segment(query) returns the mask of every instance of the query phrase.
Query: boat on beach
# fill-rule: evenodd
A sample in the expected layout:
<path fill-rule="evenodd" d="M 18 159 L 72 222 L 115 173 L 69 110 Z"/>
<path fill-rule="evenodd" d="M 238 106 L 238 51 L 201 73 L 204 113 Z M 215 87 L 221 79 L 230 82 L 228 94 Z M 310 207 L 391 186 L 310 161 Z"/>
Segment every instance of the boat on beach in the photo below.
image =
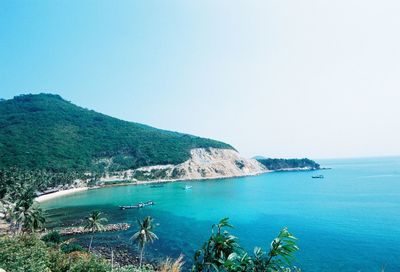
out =
<path fill-rule="evenodd" d="M 142 202 L 140 202 L 135 205 L 122 205 L 118 207 L 122 210 L 129 209 L 143 208 L 147 206 L 151 206 L 155 204 L 156 203 L 152 201 L 148 201 L 144 203 Z"/>

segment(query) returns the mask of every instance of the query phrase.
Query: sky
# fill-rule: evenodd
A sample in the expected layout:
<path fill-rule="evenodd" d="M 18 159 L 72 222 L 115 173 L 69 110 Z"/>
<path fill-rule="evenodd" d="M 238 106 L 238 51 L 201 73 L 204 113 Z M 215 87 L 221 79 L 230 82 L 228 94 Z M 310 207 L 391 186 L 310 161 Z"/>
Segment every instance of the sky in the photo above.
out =
<path fill-rule="evenodd" d="M 65 0 L 19 1 L 5 0 L 0 2 L 0 97 L 7 99 L 23 93 L 56 93 L 75 104 L 126 120 L 148 124 L 159 128 L 183 132 L 228 142 L 245 156 L 332 158 L 400 155 L 400 9 L 400 1 L 344 0 L 261 0 L 233 0 L 171 1 L 149 0 L 137 1 Z"/>

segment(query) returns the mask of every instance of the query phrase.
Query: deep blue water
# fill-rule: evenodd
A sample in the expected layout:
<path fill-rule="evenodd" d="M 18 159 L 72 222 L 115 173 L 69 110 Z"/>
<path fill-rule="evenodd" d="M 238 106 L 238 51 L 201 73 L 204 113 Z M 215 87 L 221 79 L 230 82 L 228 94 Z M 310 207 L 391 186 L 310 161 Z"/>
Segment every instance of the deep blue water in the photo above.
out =
<path fill-rule="evenodd" d="M 323 166 L 333 169 L 311 172 L 275 172 L 253 177 L 191 182 L 192 190 L 183 190 L 184 182 L 164 184 L 163 188 L 152 188 L 148 186 L 130 186 L 106 188 L 79 193 L 52 200 L 43 204 L 50 216 L 50 226 L 80 224 L 80 219 L 85 217 L 91 210 L 98 209 L 104 211 L 110 222 L 136 222 L 136 218 L 151 215 L 159 225 L 155 231 L 160 239 L 150 247 L 147 256 L 156 257 L 168 255 L 175 258 L 182 252 L 186 257 L 186 261 L 190 264 L 194 251 L 199 248 L 209 235 L 211 225 L 224 217 L 229 217 L 235 228 L 231 232 L 240 238 L 240 243 L 250 250 L 255 246 L 266 248 L 282 227 L 286 227 L 298 238 L 300 250 L 297 255 L 296 264 L 305 271 L 379 271 L 383 267 L 388 271 L 400 271 L 400 158 L 373 158 L 369 159 L 336 160 L 322 161 Z M 131 229 L 125 232 L 100 234 L 93 242 L 111 247 L 123 244 L 130 245 L 128 240 L 135 230 Z M 116 206 L 129 204 L 152 199 L 157 205 L 139 210 L 119 210 Z M 325 179 L 312 179 L 311 175 L 323 174 Z"/>

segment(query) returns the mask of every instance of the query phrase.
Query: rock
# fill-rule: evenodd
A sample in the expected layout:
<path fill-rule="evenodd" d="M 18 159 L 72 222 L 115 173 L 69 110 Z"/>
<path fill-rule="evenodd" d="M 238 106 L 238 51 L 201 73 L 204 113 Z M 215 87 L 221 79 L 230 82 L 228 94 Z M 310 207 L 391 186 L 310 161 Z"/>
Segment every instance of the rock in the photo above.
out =
<path fill-rule="evenodd" d="M 161 165 L 149 166 L 116 173 L 112 176 L 108 176 L 102 179 L 103 181 L 116 180 L 120 180 L 124 177 L 129 180 L 135 180 L 135 176 L 140 176 L 144 181 L 158 180 L 163 181 L 182 180 L 223 178 L 253 175 L 261 174 L 269 170 L 256 160 L 242 157 L 237 151 L 230 149 L 206 148 L 197 148 L 191 150 L 191 158 L 185 162 L 177 165 Z"/>
<path fill-rule="evenodd" d="M 81 226 L 77 227 L 71 227 L 62 229 L 59 231 L 60 235 L 73 235 L 80 234 L 91 233 L 91 230 L 85 228 Z M 116 231 L 121 231 L 129 229 L 131 226 L 130 224 L 126 223 L 120 223 L 116 224 L 109 224 L 104 226 L 104 230 L 102 230 L 103 232 Z"/>

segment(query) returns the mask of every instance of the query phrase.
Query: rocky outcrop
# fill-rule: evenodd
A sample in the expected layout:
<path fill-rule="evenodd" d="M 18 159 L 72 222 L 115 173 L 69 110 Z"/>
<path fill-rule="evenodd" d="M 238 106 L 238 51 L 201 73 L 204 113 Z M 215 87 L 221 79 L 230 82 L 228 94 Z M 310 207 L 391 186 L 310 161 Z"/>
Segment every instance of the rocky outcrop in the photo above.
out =
<path fill-rule="evenodd" d="M 237 151 L 226 149 L 215 149 L 211 148 L 209 149 L 193 149 L 191 152 L 191 159 L 175 167 L 173 171 L 177 172 L 181 176 L 178 176 L 187 179 L 217 178 L 252 175 L 259 174 L 265 172 L 266 168 L 256 161 L 257 160 L 242 158 Z"/>
<path fill-rule="evenodd" d="M 82 226 L 78 226 L 80 227 L 72 227 L 66 228 L 59 230 L 60 235 L 74 235 L 79 234 L 92 233 L 92 231 Z M 119 231 L 128 230 L 131 226 L 130 224 L 126 223 L 119 223 L 117 224 L 111 224 L 105 225 L 103 229 L 100 231 L 93 231 L 96 232 L 104 232 Z"/>
<path fill-rule="evenodd" d="M 102 180 L 111 180 L 126 179 L 139 181 L 162 180 L 181 180 L 204 179 L 235 177 L 261 174 L 267 171 L 267 168 L 254 159 L 248 159 L 240 156 L 240 155 L 237 151 L 229 149 L 205 148 L 197 148 L 191 150 L 191 158 L 183 163 L 176 165 L 162 165 L 143 167 L 133 170 L 126 171 L 107 176 Z"/>

